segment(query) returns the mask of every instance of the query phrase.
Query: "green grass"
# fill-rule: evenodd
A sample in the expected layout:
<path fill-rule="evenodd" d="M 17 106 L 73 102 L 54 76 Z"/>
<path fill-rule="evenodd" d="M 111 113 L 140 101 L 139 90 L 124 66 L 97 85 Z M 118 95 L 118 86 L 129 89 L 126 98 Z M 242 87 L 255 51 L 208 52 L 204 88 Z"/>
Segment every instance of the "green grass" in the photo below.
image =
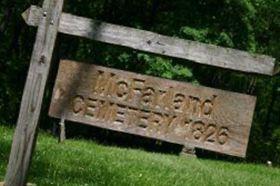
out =
<path fill-rule="evenodd" d="M 30 172 L 29 182 L 35 183 L 40 186 L 43 185 L 107 185 L 112 186 L 116 185 L 120 186 L 131 185 L 147 186 L 152 185 L 168 186 L 179 185 L 193 185 L 197 186 L 210 185 L 255 185 L 253 186 L 262 185 L 266 186 L 275 185 L 280 185 L 280 170 L 276 168 L 269 168 L 261 165 L 245 164 L 236 164 L 228 162 L 205 160 L 189 158 L 184 158 L 173 155 L 167 155 L 155 153 L 148 153 L 144 151 L 105 146 L 99 145 L 93 142 L 78 140 L 69 140 L 63 144 L 58 144 L 56 139 L 44 133 L 40 133 Z M 3 180 L 8 159 L 13 130 L 5 127 L 0 127 L 0 180 Z"/>

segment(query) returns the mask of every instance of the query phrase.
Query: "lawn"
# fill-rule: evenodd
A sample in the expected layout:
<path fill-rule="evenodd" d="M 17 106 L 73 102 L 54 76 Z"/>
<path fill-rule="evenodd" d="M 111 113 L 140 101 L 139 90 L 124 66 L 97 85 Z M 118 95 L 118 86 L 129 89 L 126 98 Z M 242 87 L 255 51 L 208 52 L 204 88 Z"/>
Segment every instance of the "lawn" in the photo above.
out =
<path fill-rule="evenodd" d="M 29 182 L 35 183 L 40 186 L 45 185 L 108 185 L 112 186 L 116 185 L 120 186 L 131 185 L 147 186 L 152 185 L 168 186 L 175 185 L 193 185 L 197 186 L 210 185 L 255 185 L 253 186 L 262 185 L 267 186 L 280 185 L 280 169 L 266 167 L 266 166 L 250 164 L 196 159 L 194 158 L 185 158 L 174 155 L 151 153 L 140 150 L 104 146 L 91 141 L 77 140 L 68 140 L 62 144 L 58 144 L 56 139 L 40 131 L 35 154 L 34 155 L 30 172 Z M 13 129 L 0 126 L 0 180 L 3 180 L 8 159 L 12 137 Z"/>

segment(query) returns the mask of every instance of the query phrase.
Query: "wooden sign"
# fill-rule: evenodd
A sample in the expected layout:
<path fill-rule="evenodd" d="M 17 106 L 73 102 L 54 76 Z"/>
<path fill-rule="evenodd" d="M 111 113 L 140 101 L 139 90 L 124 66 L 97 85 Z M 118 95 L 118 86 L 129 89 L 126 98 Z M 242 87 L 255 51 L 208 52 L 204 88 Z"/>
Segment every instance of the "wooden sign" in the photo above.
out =
<path fill-rule="evenodd" d="M 49 114 L 53 117 L 59 118 L 113 130 L 142 136 L 161 140 L 178 144 L 190 144 L 197 147 L 231 155 L 245 157 L 256 99 L 257 98 L 251 96 L 203 87 L 194 86 L 190 84 L 167 80 L 129 72 L 69 61 L 62 61 L 60 65 L 59 71 L 53 94 L 51 106 Z"/>

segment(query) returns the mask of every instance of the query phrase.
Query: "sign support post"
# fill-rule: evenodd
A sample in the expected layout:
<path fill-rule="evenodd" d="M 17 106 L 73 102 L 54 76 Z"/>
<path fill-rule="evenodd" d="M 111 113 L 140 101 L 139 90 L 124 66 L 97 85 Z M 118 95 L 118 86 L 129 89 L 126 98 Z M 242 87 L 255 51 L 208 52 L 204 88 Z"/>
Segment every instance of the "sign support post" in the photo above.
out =
<path fill-rule="evenodd" d="M 25 86 L 21 104 L 20 111 L 14 136 L 12 146 L 7 172 L 5 178 L 5 186 L 24 186 L 27 181 L 27 175 L 33 150 L 36 140 L 36 131 L 40 114 L 45 88 L 49 72 L 51 60 L 57 35 L 64 0 L 44 0 L 42 14 L 40 17 L 40 21 L 32 55 L 27 80 Z"/>

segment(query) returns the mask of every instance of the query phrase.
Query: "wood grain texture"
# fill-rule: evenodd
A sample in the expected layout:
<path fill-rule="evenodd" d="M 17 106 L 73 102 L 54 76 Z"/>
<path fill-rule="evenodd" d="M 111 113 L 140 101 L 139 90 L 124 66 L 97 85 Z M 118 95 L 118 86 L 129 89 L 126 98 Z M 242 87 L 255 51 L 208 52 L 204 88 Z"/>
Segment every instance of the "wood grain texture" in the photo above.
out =
<path fill-rule="evenodd" d="M 256 99 L 252 96 L 203 87 L 196 86 L 186 83 L 179 82 L 123 71 L 92 65 L 68 61 L 61 61 L 59 71 L 55 86 L 50 110 L 49 112 L 50 116 L 99 127 L 165 141 L 178 144 L 187 145 L 240 157 L 245 157 Z"/>
<path fill-rule="evenodd" d="M 172 37 L 165 36 L 151 32 L 107 23 L 63 13 L 59 27 L 59 31 L 66 34 L 83 37 L 106 43 L 123 46 L 147 52 L 173 57 L 190 60 L 202 64 L 214 66 L 238 71 L 268 75 L 273 75 L 276 73 L 275 68 L 275 59 L 271 57 L 263 55 L 252 54 L 243 51 L 206 44 L 193 41 L 180 39 Z M 28 25 L 34 26 L 38 26 L 38 18 L 42 10 L 38 7 L 32 6 L 23 13 L 23 17 Z"/>
<path fill-rule="evenodd" d="M 5 186 L 24 186 L 26 183 L 28 169 L 29 167 L 33 149 L 36 139 L 36 131 L 40 114 L 43 97 L 49 71 L 53 51 L 58 31 L 58 28 L 63 5 L 63 0 L 45 0 L 43 4 L 42 10 L 38 16 L 38 25 L 39 25 L 37 33 L 28 74 L 23 94 L 17 126 L 15 132 L 7 171 L 5 179 Z"/>

